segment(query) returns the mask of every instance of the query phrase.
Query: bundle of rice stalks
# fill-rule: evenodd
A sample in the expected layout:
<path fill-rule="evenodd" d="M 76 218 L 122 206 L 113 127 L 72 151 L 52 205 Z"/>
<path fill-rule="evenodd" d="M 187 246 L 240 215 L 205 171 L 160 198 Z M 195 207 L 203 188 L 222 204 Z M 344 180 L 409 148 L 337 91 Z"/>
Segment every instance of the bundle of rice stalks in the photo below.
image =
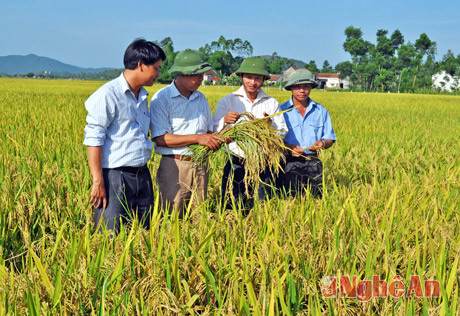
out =
<path fill-rule="evenodd" d="M 233 125 L 228 125 L 216 134 L 225 139 L 228 137 L 239 147 L 244 154 L 245 158 L 245 180 L 246 192 L 251 184 L 257 186 L 260 181 L 260 173 L 268 168 L 272 174 L 277 174 L 281 167 L 281 161 L 285 162 L 285 157 L 283 153 L 286 148 L 284 144 L 283 137 L 277 134 L 277 130 L 272 129 L 271 121 L 267 118 L 256 119 L 251 113 L 246 112 L 242 113 L 239 121 Z M 226 155 L 230 157 L 230 152 L 226 143 L 215 151 L 205 146 L 195 144 L 190 146 L 191 156 L 192 161 L 198 164 L 206 164 L 211 157 L 213 160 L 215 155 Z"/>

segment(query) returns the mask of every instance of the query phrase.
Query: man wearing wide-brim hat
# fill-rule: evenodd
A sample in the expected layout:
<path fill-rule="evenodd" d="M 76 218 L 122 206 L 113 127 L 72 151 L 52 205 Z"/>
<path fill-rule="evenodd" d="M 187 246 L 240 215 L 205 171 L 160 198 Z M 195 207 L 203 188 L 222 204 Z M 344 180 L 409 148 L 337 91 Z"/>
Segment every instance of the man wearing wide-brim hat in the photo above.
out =
<path fill-rule="evenodd" d="M 277 185 L 280 190 L 292 195 L 295 195 L 304 189 L 309 187 L 313 195 L 320 197 L 322 196 L 322 178 L 323 168 L 322 163 L 318 158 L 318 153 L 322 150 L 330 148 L 337 139 L 333 129 L 330 116 L 325 107 L 309 98 L 311 90 L 318 85 L 311 72 L 305 69 L 299 69 L 289 76 L 285 89 L 292 91 L 292 97 L 286 102 L 281 105 L 282 111 L 289 110 L 283 114 L 288 128 L 288 132 L 284 139 L 286 146 L 291 149 L 287 154 L 286 164 L 284 167 L 284 172 L 281 171 L 277 180 Z"/>
<path fill-rule="evenodd" d="M 211 133 L 213 127 L 210 107 L 204 95 L 198 90 L 203 80 L 203 74 L 212 69 L 211 65 L 205 61 L 202 53 L 191 49 L 187 49 L 178 53 L 169 72 L 177 76 L 170 85 L 158 91 L 152 98 L 150 106 L 152 139 L 153 139 L 156 153 L 162 156 L 156 178 L 162 207 L 170 211 L 174 208 L 179 212 L 179 217 L 183 216 L 183 210 L 194 194 L 193 206 L 206 200 L 208 179 L 209 174 L 207 166 L 198 165 L 192 162 L 189 156 L 189 146 L 193 144 L 201 144 L 214 150 L 218 148 L 223 139 Z"/>
<path fill-rule="evenodd" d="M 280 112 L 280 107 L 277 100 L 267 95 L 261 88 L 263 83 L 270 75 L 266 69 L 264 61 L 257 57 L 251 57 L 244 60 L 236 73 L 241 77 L 243 84 L 238 90 L 222 98 L 217 104 L 213 118 L 215 131 L 220 131 L 228 124 L 235 124 L 240 118 L 241 113 L 246 112 L 250 112 L 257 118 L 262 118 Z M 222 201 L 225 206 L 226 199 L 227 189 L 229 179 L 232 179 L 232 194 L 238 204 L 240 201 L 250 207 L 252 206 L 252 202 L 245 194 L 244 178 L 245 170 L 244 152 L 234 143 L 230 143 L 229 148 L 232 153 L 231 157 L 227 162 L 224 168 L 224 173 L 222 181 Z M 262 181 L 266 184 L 260 185 L 258 192 L 259 199 L 266 199 L 270 194 L 271 189 L 267 184 L 271 182 L 269 170 L 260 176 Z M 287 132 L 287 128 L 284 119 L 282 115 L 272 116 L 273 128 L 283 135 Z M 226 204 L 227 209 L 231 207 L 230 202 Z"/>

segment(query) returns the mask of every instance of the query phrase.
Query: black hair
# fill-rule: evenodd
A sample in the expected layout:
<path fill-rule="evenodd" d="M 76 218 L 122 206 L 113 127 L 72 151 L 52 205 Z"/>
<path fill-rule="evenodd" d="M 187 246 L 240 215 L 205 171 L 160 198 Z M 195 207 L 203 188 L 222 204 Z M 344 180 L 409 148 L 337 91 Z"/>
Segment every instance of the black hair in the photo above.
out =
<path fill-rule="evenodd" d="M 152 42 L 147 41 L 144 39 L 136 39 L 128 46 L 125 52 L 124 57 L 124 65 L 125 69 L 130 69 L 132 70 L 136 68 L 139 62 L 140 62 L 146 65 L 150 65 L 155 63 L 160 59 L 164 61 L 167 57 L 161 47 L 156 44 Z"/>

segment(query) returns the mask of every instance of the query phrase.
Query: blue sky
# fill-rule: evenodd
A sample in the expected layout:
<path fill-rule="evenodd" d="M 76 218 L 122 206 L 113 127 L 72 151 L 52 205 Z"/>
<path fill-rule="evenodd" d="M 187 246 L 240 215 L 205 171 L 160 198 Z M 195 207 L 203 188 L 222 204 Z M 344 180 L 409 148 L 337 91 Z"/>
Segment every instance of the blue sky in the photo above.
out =
<path fill-rule="evenodd" d="M 436 59 L 440 61 L 449 48 L 456 54 L 460 54 L 460 0 L 438 1 L 392 1 L 290 1 L 244 1 L 240 0 L 228 1 L 191 1 L 93 0 L 68 1 L 64 0 L 24 0 L 20 1 L 0 0 L 0 56 L 33 54 L 54 58 L 63 62 L 82 67 L 111 67 L 122 68 L 122 58 L 125 49 L 134 38 L 141 37 L 150 40 L 160 40 L 168 36 L 172 38 L 176 51 L 188 48 L 196 49 L 217 39 L 222 35 L 232 39 L 237 37 L 250 41 L 254 48 L 254 55 L 263 55 L 275 52 L 279 55 L 304 61 L 315 60 L 320 68 L 325 58 L 333 65 L 351 58 L 343 51 L 344 29 L 350 25 L 361 28 L 365 39 L 375 43 L 377 29 L 387 29 L 390 35 L 396 28 L 400 30 L 407 41 L 415 42 L 421 33 L 427 33 L 430 39 L 437 42 L 438 52 Z"/>

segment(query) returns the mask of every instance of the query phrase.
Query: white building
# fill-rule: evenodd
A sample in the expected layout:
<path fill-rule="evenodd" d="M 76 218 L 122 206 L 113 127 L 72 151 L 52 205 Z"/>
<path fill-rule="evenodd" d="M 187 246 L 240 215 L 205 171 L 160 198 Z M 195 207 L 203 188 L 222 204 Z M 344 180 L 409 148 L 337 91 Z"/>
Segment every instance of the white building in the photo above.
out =
<path fill-rule="evenodd" d="M 318 84 L 318 89 L 348 89 L 349 83 L 350 82 L 346 79 L 340 79 L 339 77 L 340 73 L 334 73 L 324 74 L 320 73 L 314 75 L 316 80 Z"/>
<path fill-rule="evenodd" d="M 433 84 L 432 83 L 433 89 L 449 92 L 452 92 L 457 90 L 460 89 L 460 78 L 456 76 L 452 76 L 446 72 L 442 71 L 437 73 L 432 76 Z"/>

